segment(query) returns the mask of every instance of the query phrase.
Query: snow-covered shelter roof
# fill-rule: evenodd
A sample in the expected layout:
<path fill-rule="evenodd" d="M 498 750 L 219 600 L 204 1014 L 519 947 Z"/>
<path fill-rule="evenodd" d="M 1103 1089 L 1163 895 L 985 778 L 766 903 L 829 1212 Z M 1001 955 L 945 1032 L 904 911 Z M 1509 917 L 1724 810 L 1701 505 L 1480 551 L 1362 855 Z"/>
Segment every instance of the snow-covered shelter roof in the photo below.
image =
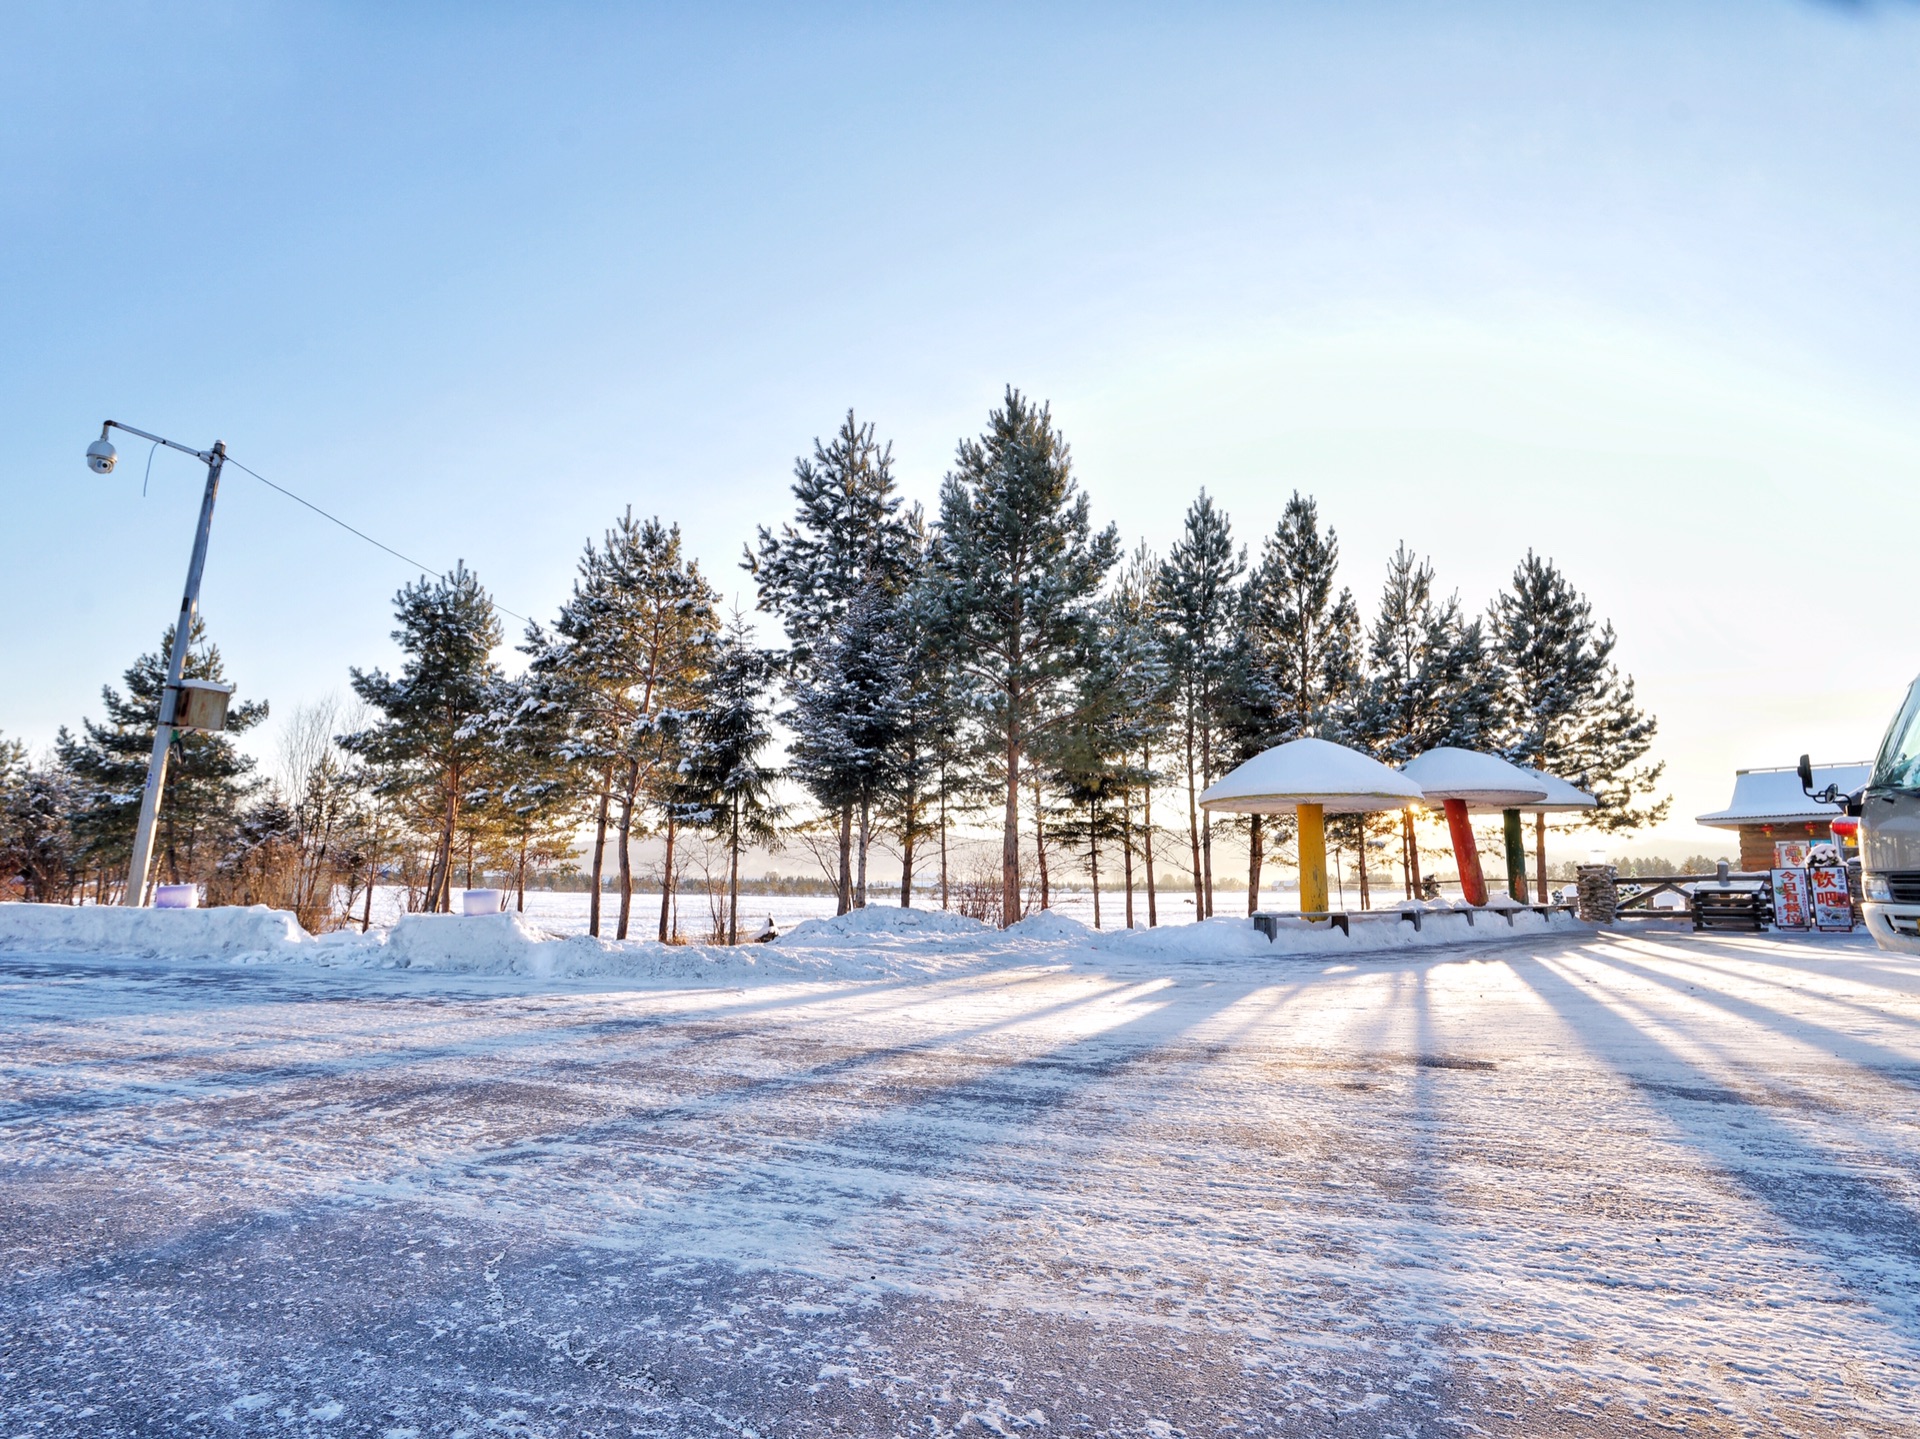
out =
<path fill-rule="evenodd" d="M 1697 816 L 1695 822 L 1707 826 L 1733 829 L 1745 825 L 1806 822 L 1830 820 L 1841 812 L 1833 806 L 1816 804 L 1802 791 L 1795 767 L 1780 767 L 1736 771 L 1732 802 L 1723 810 Z M 1871 764 L 1863 762 L 1813 767 L 1813 789 L 1818 791 L 1833 783 L 1844 794 L 1865 786 L 1871 774 Z"/>
<path fill-rule="evenodd" d="M 1305 737 L 1270 748 L 1242 764 L 1207 789 L 1200 801 L 1206 809 L 1245 813 L 1280 813 L 1304 803 L 1319 804 L 1330 814 L 1399 809 L 1422 798 L 1420 787 L 1389 767 L 1353 749 L 1318 738 Z"/>
<path fill-rule="evenodd" d="M 1535 813 L 1563 813 L 1595 808 L 1598 800 L 1565 780 L 1527 766 L 1515 766 L 1522 772 L 1540 782 L 1546 789 L 1545 800 L 1519 806 Z"/>
<path fill-rule="evenodd" d="M 1414 758 L 1401 767 L 1401 772 L 1419 786 L 1426 801 L 1437 803 L 1453 798 L 1471 805 L 1493 808 L 1529 808 L 1547 799 L 1548 791 L 1543 777 L 1535 776 L 1498 757 L 1457 747 L 1439 747 Z"/>

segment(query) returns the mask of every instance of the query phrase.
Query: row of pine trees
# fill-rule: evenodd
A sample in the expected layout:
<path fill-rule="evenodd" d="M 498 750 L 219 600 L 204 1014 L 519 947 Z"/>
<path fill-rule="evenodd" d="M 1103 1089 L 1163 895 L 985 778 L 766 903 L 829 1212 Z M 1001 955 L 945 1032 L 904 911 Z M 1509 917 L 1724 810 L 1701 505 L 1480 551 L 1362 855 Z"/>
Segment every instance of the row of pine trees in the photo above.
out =
<path fill-rule="evenodd" d="M 570 594 L 550 623 L 526 626 L 516 675 L 499 663 L 505 632 L 487 592 L 466 566 L 404 587 L 395 600 L 400 668 L 351 671 L 352 708 L 320 707 L 296 715 L 270 780 L 224 735 L 183 735 L 162 809 L 161 874 L 207 882 L 210 901 L 279 903 L 313 927 L 369 917 L 376 883 L 403 885 L 409 909 L 443 911 L 474 878 L 586 869 L 593 934 L 678 936 L 676 881 L 693 846 L 717 896 L 712 936 L 738 943 L 741 860 L 752 847 L 792 842 L 819 857 L 845 911 L 866 904 L 877 844 L 899 859 L 898 903 L 929 889 L 939 902 L 1006 924 L 1049 902 L 1058 870 L 1124 892 L 1125 924 L 1159 923 L 1163 877 L 1191 890 L 1195 915 L 1214 913 L 1216 836 L 1232 831 L 1253 905 L 1266 859 L 1292 837 L 1274 817 L 1211 821 L 1197 805 L 1202 790 L 1241 761 L 1288 738 L 1319 734 L 1396 764 L 1439 744 L 1487 749 L 1584 784 L 1600 797 L 1594 825 L 1631 829 L 1665 814 L 1648 754 L 1655 728 L 1613 662 L 1614 634 L 1551 562 L 1529 552 L 1484 613 L 1470 613 L 1404 545 L 1390 559 L 1370 624 L 1339 576 L 1339 543 L 1310 498 L 1295 493 L 1253 555 L 1203 491 L 1164 555 L 1096 527 L 1049 409 L 1010 389 L 979 437 L 961 441 L 931 518 L 902 497 L 889 446 L 853 415 L 795 465 L 792 519 L 758 531 L 742 561 L 786 645 L 764 649 L 744 614 L 728 614 L 674 525 L 625 513 L 582 553 Z M 0 856 L 15 888 L 31 898 L 108 897 L 124 870 L 169 637 L 102 694 L 107 710 L 38 764 L 0 743 Z M 956 873 L 955 833 L 999 830 L 992 871 Z M 635 915 L 637 843 L 657 840 L 659 914 Z M 1419 835 L 1410 816 L 1399 823 L 1400 876 L 1409 894 L 1421 887 Z M 1361 855 L 1385 845 L 1381 821 L 1344 817 L 1335 837 Z M 219 652 L 197 632 L 188 673 L 222 679 Z M 266 717 L 259 702 L 234 707 L 230 734 Z"/>

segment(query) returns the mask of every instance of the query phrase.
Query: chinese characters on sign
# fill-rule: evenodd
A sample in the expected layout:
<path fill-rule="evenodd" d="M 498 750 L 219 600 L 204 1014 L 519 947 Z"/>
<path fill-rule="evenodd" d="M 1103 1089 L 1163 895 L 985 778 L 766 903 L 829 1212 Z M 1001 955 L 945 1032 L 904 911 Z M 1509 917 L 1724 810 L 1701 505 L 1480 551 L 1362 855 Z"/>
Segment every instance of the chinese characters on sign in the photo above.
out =
<path fill-rule="evenodd" d="M 1845 869 L 1838 866 L 1816 866 L 1807 871 L 1811 885 L 1813 918 L 1816 928 L 1821 930 L 1850 931 L 1853 927 L 1852 909 Z"/>
<path fill-rule="evenodd" d="M 1782 930 L 1804 930 L 1810 927 L 1810 899 L 1807 882 L 1807 870 L 1796 868 L 1777 868 L 1772 871 L 1774 915 L 1775 927 Z"/>

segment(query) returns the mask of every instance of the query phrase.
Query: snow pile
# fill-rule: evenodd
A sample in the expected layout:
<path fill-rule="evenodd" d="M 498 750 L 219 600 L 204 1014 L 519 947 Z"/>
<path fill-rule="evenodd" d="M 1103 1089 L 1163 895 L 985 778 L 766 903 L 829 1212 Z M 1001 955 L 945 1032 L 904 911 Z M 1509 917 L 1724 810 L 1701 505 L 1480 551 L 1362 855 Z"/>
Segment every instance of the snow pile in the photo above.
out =
<path fill-rule="evenodd" d="M 1050 909 L 1042 909 L 1031 914 L 1008 928 L 1004 934 L 1024 940 L 1048 942 L 1070 941 L 1083 942 L 1093 937 L 1097 932 L 1069 917 L 1055 913 Z"/>
<path fill-rule="evenodd" d="M 784 948 L 842 948 L 852 944 L 932 937 L 964 937 L 978 941 L 994 932 L 981 921 L 947 911 L 901 907 L 897 905 L 873 905 L 835 917 L 805 920 L 775 943 Z"/>
<path fill-rule="evenodd" d="M 313 942 L 291 914 L 260 906 L 176 909 L 0 903 L 0 948 L 48 953 L 86 952 L 145 957 L 247 959 L 303 957 L 295 953 Z"/>

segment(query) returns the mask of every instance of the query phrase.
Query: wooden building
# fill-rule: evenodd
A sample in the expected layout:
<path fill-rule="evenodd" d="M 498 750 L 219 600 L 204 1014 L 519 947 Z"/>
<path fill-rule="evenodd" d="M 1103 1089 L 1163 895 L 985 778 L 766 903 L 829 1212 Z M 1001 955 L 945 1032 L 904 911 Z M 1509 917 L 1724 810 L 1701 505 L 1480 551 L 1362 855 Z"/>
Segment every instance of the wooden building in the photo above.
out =
<path fill-rule="evenodd" d="M 1738 832 L 1739 840 L 1738 869 L 1752 873 L 1773 868 L 1776 841 L 1824 841 L 1832 839 L 1830 823 L 1841 812 L 1833 807 L 1816 804 L 1803 792 L 1794 766 L 1736 771 L 1732 802 L 1721 811 L 1696 816 L 1700 825 Z M 1868 763 L 1816 766 L 1812 772 L 1815 792 L 1833 783 L 1845 794 L 1866 785 L 1872 767 Z"/>

